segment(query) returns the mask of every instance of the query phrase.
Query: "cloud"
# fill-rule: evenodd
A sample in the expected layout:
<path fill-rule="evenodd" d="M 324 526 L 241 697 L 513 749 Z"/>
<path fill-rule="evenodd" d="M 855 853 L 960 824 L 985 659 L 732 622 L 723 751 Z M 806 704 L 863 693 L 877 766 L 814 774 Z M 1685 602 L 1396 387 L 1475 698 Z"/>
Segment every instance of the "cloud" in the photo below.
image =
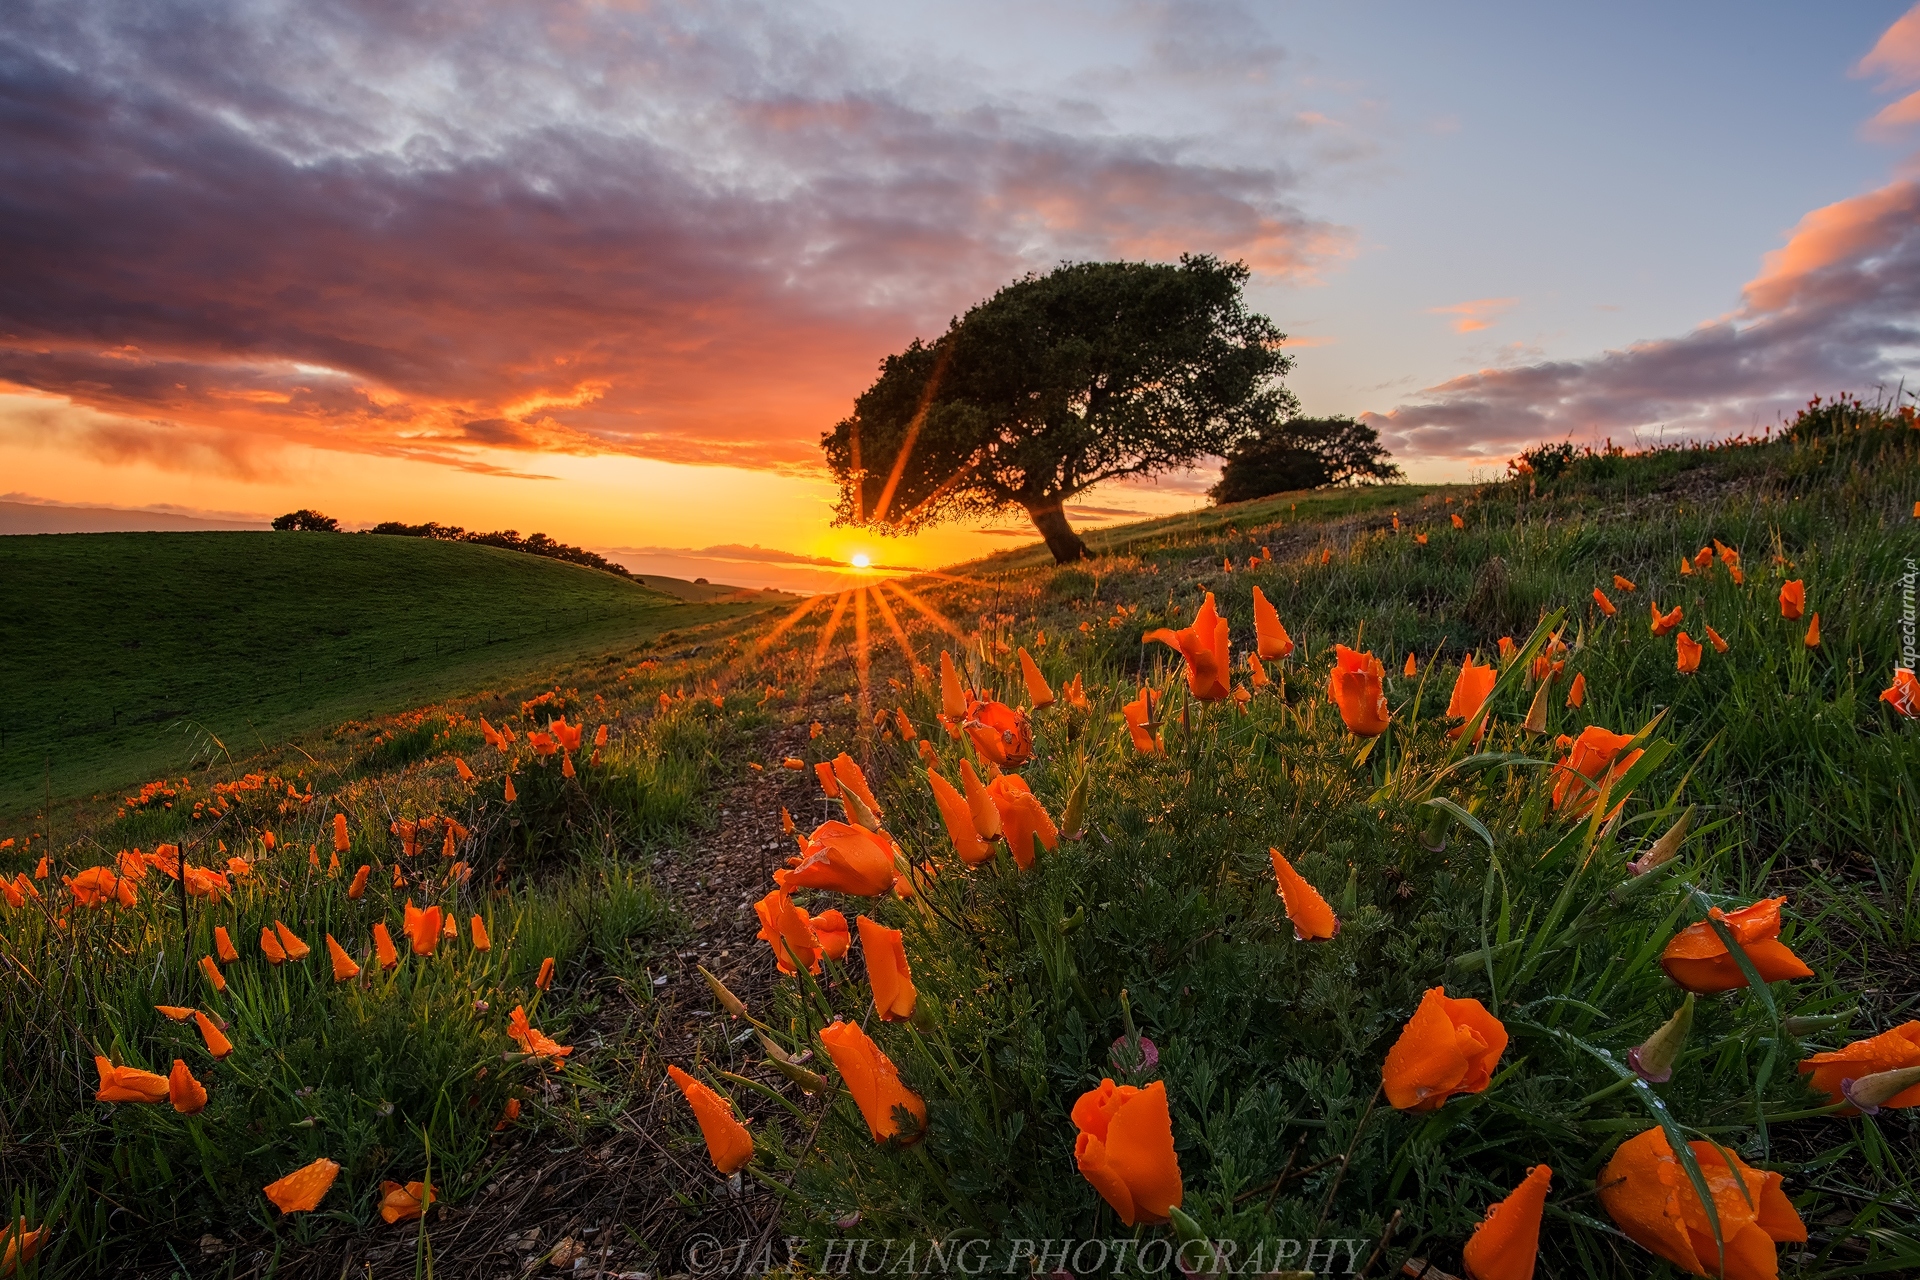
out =
<path fill-rule="evenodd" d="M 1871 50 L 1853 67 L 1853 75 L 1861 77 L 1879 77 L 1882 88 L 1893 88 L 1920 80 L 1920 4 L 1916 4 L 1884 32 Z"/>
<path fill-rule="evenodd" d="M 1489 327 L 1518 302 L 1515 297 L 1477 299 L 1442 307 L 1429 308 L 1427 313 L 1454 316 L 1449 327 L 1456 333 L 1469 333 L 1483 330 Z"/>
<path fill-rule="evenodd" d="M 1920 375 L 1920 179 L 1904 179 L 1808 213 L 1744 288 L 1739 309 L 1682 337 L 1645 342 L 1595 357 L 1483 370 L 1425 390 L 1417 402 L 1365 416 L 1396 454 L 1409 458 L 1461 462 L 1503 461 L 1525 445 L 1547 439 L 1685 438 L 1761 429 L 1818 394 L 1887 388 Z"/>
<path fill-rule="evenodd" d="M 1191 249 L 1244 258 L 1268 277 L 1302 280 L 1346 247 L 1344 231 L 1300 212 L 1289 167 L 1202 156 L 1188 140 L 1130 132 L 1036 103 L 1009 104 L 919 68 L 894 68 L 806 7 L 742 3 L 680 7 L 564 2 L 521 10 L 439 0 L 394 7 L 23 0 L 0 40 L 0 381 L 154 425 L 134 432 L 46 419 L 39 425 L 97 456 L 261 475 L 284 443 L 398 456 L 497 474 L 525 474 L 488 453 L 630 454 L 673 461 L 806 470 L 818 465 L 817 441 L 890 352 L 1017 274 L 1071 257 L 1169 257 Z"/>

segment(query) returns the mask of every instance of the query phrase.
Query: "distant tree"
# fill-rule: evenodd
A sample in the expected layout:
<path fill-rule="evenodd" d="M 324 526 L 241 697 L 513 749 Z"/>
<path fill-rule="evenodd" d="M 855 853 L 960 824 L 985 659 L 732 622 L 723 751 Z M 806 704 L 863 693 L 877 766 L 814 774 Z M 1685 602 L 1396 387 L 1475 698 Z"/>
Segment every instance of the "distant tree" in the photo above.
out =
<path fill-rule="evenodd" d="M 416 525 L 398 521 L 382 521 L 365 532 L 376 535 L 412 537 L 473 543 L 570 562 L 624 577 L 633 577 L 625 567 L 583 548 L 559 542 L 540 532 L 523 537 L 512 529 L 486 533 L 470 532 L 459 526 L 447 526 L 432 521 Z"/>
<path fill-rule="evenodd" d="M 1232 449 L 1295 403 L 1279 380 L 1293 365 L 1271 320 L 1247 309 L 1242 293 L 1249 269 L 1205 256 L 1185 256 L 1177 265 L 1119 262 L 1072 264 L 1015 281 L 950 324 L 944 335 L 885 358 L 878 380 L 855 400 L 854 412 L 822 437 L 822 447 L 841 491 L 834 522 L 902 534 L 945 520 L 1023 509 L 1059 563 L 1079 560 L 1088 551 L 1065 517 L 1064 502 L 1101 481 L 1178 469 Z"/>
<path fill-rule="evenodd" d="M 275 518 L 271 523 L 273 529 L 279 531 L 305 531 L 338 532 L 338 521 L 319 512 L 308 509 L 301 509 Z"/>
<path fill-rule="evenodd" d="M 1336 485 L 1382 482 L 1402 478 L 1403 474 L 1380 441 L 1376 430 L 1349 417 L 1276 419 L 1263 426 L 1256 435 L 1227 455 L 1220 480 L 1208 493 L 1215 503 L 1239 502 L 1288 491 Z"/>

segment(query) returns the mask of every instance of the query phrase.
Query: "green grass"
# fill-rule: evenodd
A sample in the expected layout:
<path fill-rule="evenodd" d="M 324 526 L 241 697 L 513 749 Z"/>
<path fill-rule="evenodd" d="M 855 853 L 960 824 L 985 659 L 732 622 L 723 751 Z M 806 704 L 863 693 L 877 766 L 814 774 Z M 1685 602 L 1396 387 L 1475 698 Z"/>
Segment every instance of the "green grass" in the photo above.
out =
<path fill-rule="evenodd" d="M 665 632 L 752 612 L 754 604 L 689 604 L 605 573 L 493 548 L 421 539 L 335 535 L 219 532 L 207 533 L 52 535 L 0 539 L 0 819 L 43 809 L 49 788 L 56 800 L 127 787 L 214 758 L 237 759 L 339 720 L 363 718 L 467 692 L 598 650 L 635 647 Z"/>

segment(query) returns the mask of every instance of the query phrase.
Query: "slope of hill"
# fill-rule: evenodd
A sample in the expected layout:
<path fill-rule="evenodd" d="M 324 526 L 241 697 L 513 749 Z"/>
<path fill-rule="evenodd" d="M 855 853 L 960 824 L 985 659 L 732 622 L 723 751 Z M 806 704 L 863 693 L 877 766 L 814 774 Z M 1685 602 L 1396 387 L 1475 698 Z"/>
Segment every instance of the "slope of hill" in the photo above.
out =
<path fill-rule="evenodd" d="M 142 531 L 167 532 L 240 530 L 266 530 L 267 521 L 225 520 L 160 512 L 108 507 L 70 506 L 36 502 L 0 501 L 0 535 L 27 535 Z"/>
<path fill-rule="evenodd" d="M 752 611 L 749 603 L 691 604 L 603 573 L 486 547 L 424 540 L 265 533 L 61 534 L 0 540 L 0 815 L 27 812 L 54 798 L 131 785 L 213 754 L 238 757 L 312 728 L 469 691 L 486 683 L 601 647 L 626 647 L 663 632 Z"/>

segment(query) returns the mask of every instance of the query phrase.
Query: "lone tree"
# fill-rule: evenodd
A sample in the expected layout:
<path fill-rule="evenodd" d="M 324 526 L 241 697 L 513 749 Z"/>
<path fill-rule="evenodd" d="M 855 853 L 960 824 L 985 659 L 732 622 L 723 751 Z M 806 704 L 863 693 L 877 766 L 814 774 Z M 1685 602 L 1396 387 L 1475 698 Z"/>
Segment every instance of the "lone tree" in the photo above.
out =
<path fill-rule="evenodd" d="M 1088 548 L 1066 521 L 1064 502 L 1101 481 L 1189 467 L 1207 456 L 1227 453 L 1296 404 L 1279 380 L 1293 366 L 1270 319 L 1247 310 L 1242 291 L 1249 272 L 1244 265 L 1191 254 L 1176 265 L 1122 262 L 1073 264 L 1013 282 L 951 323 L 944 335 L 885 358 L 878 380 L 855 400 L 854 412 L 822 437 L 822 445 L 840 490 L 835 523 L 903 534 L 946 520 L 1023 508 L 1060 564 L 1084 558 Z"/>
<path fill-rule="evenodd" d="M 273 529 L 279 531 L 307 531 L 338 532 L 338 520 L 307 508 L 275 517 L 270 524 Z"/>
<path fill-rule="evenodd" d="M 1220 480 L 1208 493 L 1215 503 L 1240 502 L 1283 492 L 1334 485 L 1382 482 L 1402 478 L 1403 472 L 1390 458 L 1375 429 L 1348 417 L 1277 419 L 1262 426 L 1256 435 L 1227 455 Z"/>

